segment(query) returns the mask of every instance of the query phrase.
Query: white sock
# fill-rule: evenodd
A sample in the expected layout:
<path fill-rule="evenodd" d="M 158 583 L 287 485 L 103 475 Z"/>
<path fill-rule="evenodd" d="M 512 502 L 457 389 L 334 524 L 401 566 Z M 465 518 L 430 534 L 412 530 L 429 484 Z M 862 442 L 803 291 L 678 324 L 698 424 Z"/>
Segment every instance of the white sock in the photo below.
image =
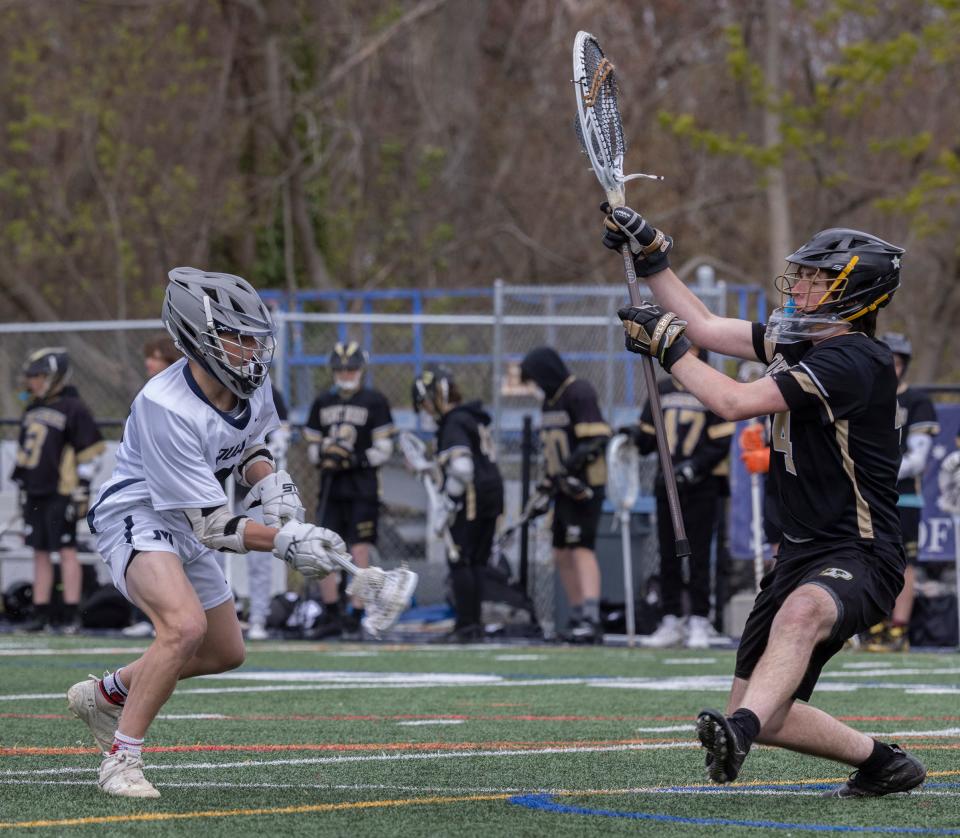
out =
<path fill-rule="evenodd" d="M 118 729 L 114 736 L 114 741 L 110 753 L 113 754 L 119 751 L 125 751 L 130 752 L 133 756 L 140 757 L 144 740 L 124 735 Z"/>

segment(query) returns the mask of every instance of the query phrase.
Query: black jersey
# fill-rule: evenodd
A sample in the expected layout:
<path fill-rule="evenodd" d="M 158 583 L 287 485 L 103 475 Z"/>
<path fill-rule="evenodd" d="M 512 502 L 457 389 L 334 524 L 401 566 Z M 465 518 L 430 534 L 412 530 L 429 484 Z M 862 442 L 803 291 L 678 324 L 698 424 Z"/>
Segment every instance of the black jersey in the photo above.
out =
<path fill-rule="evenodd" d="M 606 440 L 610 439 L 611 431 L 601 413 L 596 392 L 590 383 L 571 375 L 559 388 L 553 396 L 544 401 L 540 434 L 546 476 L 551 477 L 570 471 L 595 489 L 606 485 L 606 465 L 603 449 Z M 584 459 L 574 455 L 585 448 L 592 448 L 596 454 L 588 458 L 580 468 L 570 468 L 571 462 Z"/>
<path fill-rule="evenodd" d="M 444 472 L 450 460 L 467 452 L 472 457 L 474 470 L 472 484 L 468 485 L 463 500 L 463 513 L 468 521 L 484 518 L 495 518 L 503 512 L 503 481 L 495 459 L 495 451 L 489 428 L 491 418 L 478 400 L 453 407 L 439 420 L 437 434 L 437 460 Z"/>
<path fill-rule="evenodd" d="M 390 406 L 385 396 L 374 388 L 362 387 L 348 397 L 343 397 L 335 387 L 314 399 L 303 433 L 308 442 L 320 442 L 325 438 L 337 439 L 357 455 L 357 465 L 353 468 L 332 473 L 331 500 L 344 500 L 357 498 L 376 499 L 379 493 L 377 470 L 366 461 L 366 453 L 376 440 L 393 433 L 393 421 Z"/>
<path fill-rule="evenodd" d="M 31 401 L 22 417 L 16 465 L 11 476 L 29 495 L 70 495 L 78 484 L 77 465 L 91 461 L 101 454 L 104 448 L 102 437 L 89 409 L 73 386 L 66 386 L 51 396 Z"/>
<path fill-rule="evenodd" d="M 713 475 L 724 481 L 729 474 L 729 454 L 735 423 L 727 421 L 708 409 L 691 393 L 671 378 L 660 380 L 658 387 L 668 447 L 674 464 L 685 460 L 691 465 L 698 480 Z M 641 435 L 638 448 L 642 454 L 648 454 L 656 448 L 656 440 L 650 401 L 644 405 L 639 425 Z"/>
<path fill-rule="evenodd" d="M 934 406 L 929 396 L 923 391 L 908 387 L 898 393 L 898 426 L 901 432 L 900 447 L 901 458 L 908 448 L 907 439 L 910 434 L 927 434 L 934 438 L 940 434 L 940 427 Z M 898 481 L 897 488 L 899 495 L 920 495 L 922 491 L 921 486 L 922 475 L 914 475 Z"/>
<path fill-rule="evenodd" d="M 897 384 L 892 352 L 884 344 L 861 333 L 843 334 L 815 345 L 809 342 L 773 345 L 764 341 L 764 325 L 754 323 L 753 344 L 758 357 L 769 365 L 767 373 L 773 377 L 790 409 L 772 417 L 770 478 L 779 527 L 792 541 L 814 540 L 873 539 L 891 542 L 901 542 L 896 486 L 900 457 L 896 394 Z"/>

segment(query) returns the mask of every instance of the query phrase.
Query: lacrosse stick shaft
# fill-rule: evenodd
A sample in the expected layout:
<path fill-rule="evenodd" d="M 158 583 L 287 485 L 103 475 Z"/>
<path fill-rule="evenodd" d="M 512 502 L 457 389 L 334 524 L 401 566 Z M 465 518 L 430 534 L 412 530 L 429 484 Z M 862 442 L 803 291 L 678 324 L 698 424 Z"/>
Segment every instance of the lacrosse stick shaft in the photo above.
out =
<path fill-rule="evenodd" d="M 764 558 L 762 528 L 762 503 L 760 479 L 759 474 L 751 474 L 751 520 L 755 590 L 758 594 L 764 570 Z"/>
<path fill-rule="evenodd" d="M 673 466 L 667 438 L 653 361 L 650 356 L 642 356 L 641 363 L 655 430 L 659 461 L 664 480 L 666 494 L 675 540 L 675 554 L 678 559 L 689 557 L 691 553 L 685 530 Z M 624 244 L 621 249 L 631 306 L 642 303 L 631 253 L 628 245 Z"/>
<path fill-rule="evenodd" d="M 630 526 L 630 511 L 624 507 L 620 513 L 620 524 L 622 544 L 623 574 L 625 605 L 626 630 L 628 646 L 633 647 L 636 641 L 636 631 L 632 555 L 632 548 Z"/>
<path fill-rule="evenodd" d="M 316 519 L 319 526 L 323 526 L 323 522 L 328 504 L 332 488 L 333 478 L 332 474 L 328 470 L 321 471 L 321 486 L 320 495 L 318 503 Z"/>

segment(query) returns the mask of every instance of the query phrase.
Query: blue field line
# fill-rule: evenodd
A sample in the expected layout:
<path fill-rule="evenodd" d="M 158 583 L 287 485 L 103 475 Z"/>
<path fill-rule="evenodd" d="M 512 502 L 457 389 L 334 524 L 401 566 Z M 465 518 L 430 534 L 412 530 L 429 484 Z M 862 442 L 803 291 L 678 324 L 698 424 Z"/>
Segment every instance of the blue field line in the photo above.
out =
<path fill-rule="evenodd" d="M 790 823 L 762 820 L 687 817 L 643 812 L 634 812 L 600 809 L 560 804 L 551 795 L 519 795 L 508 799 L 509 803 L 533 810 L 561 814 L 570 814 L 653 821 L 659 822 L 696 825 L 749 827 L 763 829 L 793 830 L 819 832 L 911 834 L 916 835 L 960 835 L 960 828 L 940 828 L 906 827 L 874 825 L 868 826 L 850 826 L 812 823 Z"/>

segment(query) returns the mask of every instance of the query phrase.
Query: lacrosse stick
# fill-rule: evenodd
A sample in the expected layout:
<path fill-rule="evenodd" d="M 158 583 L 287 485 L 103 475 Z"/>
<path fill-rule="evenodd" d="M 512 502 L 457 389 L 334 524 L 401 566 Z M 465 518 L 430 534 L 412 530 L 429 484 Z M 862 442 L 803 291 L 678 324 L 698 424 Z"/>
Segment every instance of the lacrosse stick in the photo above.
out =
<path fill-rule="evenodd" d="M 426 491 L 430 510 L 437 510 L 440 506 L 440 486 L 441 478 L 437 464 L 427 454 L 426 443 L 410 431 L 400 431 L 397 435 L 397 442 L 407 466 L 419 477 Z M 440 534 L 451 563 L 459 561 L 459 551 L 448 528 L 445 524 Z"/>
<path fill-rule="evenodd" d="M 938 486 L 940 493 L 938 500 L 938 505 L 941 510 L 951 515 L 953 523 L 954 535 L 955 569 L 955 581 L 957 600 L 958 622 L 958 638 L 960 638 L 960 450 L 955 450 L 941 461 L 938 477 Z"/>
<path fill-rule="evenodd" d="M 522 511 L 520 518 L 513 524 L 504 529 L 494 542 L 492 552 L 494 556 L 498 555 L 520 529 L 534 519 L 546 513 L 547 509 L 543 508 L 548 504 L 554 493 L 538 487 L 528 500 Z"/>
<path fill-rule="evenodd" d="M 618 511 L 621 534 L 627 636 L 628 646 L 633 647 L 636 641 L 636 633 L 631 534 L 630 525 L 631 511 L 639 494 L 639 477 L 640 461 L 639 450 L 626 434 L 617 434 L 611 438 L 607 448 L 606 456 L 608 469 L 607 496 Z"/>
<path fill-rule="evenodd" d="M 347 589 L 347 594 L 363 602 L 365 611 L 361 621 L 363 628 L 376 638 L 394 624 L 399 617 L 409 606 L 418 581 L 418 574 L 404 567 L 386 571 L 378 567 L 359 568 L 350 560 L 349 554 L 330 554 L 336 564 L 352 577 Z"/>
<path fill-rule="evenodd" d="M 623 160 L 625 145 L 617 98 L 617 89 L 614 66 L 604 55 L 596 38 L 588 32 L 580 31 L 576 37 L 573 49 L 573 80 L 577 104 L 576 128 L 581 147 L 590 159 L 592 168 L 604 191 L 611 208 L 625 205 L 625 182 L 639 178 L 662 180 L 660 176 L 639 173 L 623 176 Z M 677 557 L 681 561 L 690 557 L 690 549 L 681 512 L 652 358 L 644 355 L 641 363 L 655 429 L 659 457 L 675 539 Z M 630 303 L 637 306 L 642 303 L 632 256 L 626 242 L 621 249 Z"/>

